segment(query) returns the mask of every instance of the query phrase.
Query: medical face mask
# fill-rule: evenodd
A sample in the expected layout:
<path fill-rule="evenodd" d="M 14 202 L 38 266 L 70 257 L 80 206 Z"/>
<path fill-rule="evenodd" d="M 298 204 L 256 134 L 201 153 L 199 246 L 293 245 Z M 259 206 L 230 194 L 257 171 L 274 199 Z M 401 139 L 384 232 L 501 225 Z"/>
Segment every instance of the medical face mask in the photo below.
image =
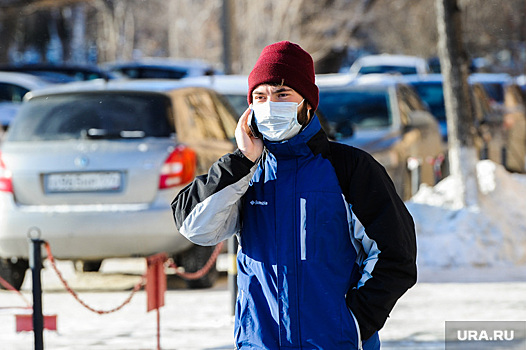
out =
<path fill-rule="evenodd" d="M 291 138 L 298 134 L 302 126 L 297 119 L 298 107 L 302 104 L 304 100 L 299 104 L 295 102 L 276 102 L 268 101 L 264 103 L 254 104 L 251 107 L 254 113 L 258 130 L 268 141 L 283 141 Z"/>

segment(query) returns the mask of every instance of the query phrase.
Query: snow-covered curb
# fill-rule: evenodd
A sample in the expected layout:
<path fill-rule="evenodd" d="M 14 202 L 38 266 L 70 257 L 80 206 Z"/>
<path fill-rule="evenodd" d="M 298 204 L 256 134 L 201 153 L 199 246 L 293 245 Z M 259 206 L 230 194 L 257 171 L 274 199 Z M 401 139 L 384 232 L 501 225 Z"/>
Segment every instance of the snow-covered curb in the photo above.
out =
<path fill-rule="evenodd" d="M 478 205 L 458 209 L 453 207 L 453 200 L 457 187 L 452 177 L 447 177 L 434 187 L 422 186 L 416 195 L 410 200 L 406 204 L 414 219 L 417 233 L 418 249 L 418 265 L 422 267 L 443 268 L 451 268 L 472 266 L 477 267 L 493 267 L 526 264 L 526 175 L 510 174 L 503 167 L 488 160 L 477 162 L 477 174 L 480 191 Z"/>

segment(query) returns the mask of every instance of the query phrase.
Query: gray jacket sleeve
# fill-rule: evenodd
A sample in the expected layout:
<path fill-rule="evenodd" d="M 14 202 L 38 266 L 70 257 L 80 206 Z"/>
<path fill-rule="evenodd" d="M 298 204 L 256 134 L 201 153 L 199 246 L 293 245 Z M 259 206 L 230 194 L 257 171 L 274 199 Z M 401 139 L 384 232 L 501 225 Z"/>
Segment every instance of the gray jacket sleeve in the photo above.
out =
<path fill-rule="evenodd" d="M 180 233 L 195 244 L 209 246 L 214 245 L 230 237 L 238 232 L 240 228 L 240 219 L 241 199 L 248 188 L 251 179 L 258 165 L 244 156 L 241 151 L 237 150 L 232 153 L 227 154 L 214 163 L 207 174 L 198 176 L 178 194 L 171 204 L 176 226 Z"/>

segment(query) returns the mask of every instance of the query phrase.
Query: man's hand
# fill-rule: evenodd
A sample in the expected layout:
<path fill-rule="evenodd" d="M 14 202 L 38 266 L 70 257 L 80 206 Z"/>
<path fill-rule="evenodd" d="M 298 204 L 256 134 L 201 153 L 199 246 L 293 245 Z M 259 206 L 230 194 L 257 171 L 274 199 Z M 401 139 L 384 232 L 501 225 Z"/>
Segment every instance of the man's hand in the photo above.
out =
<path fill-rule="evenodd" d="M 249 128 L 247 123 L 248 117 L 251 111 L 249 107 L 239 119 L 235 132 L 236 141 L 239 149 L 247 158 L 254 162 L 260 157 L 263 151 L 263 144 L 262 140 L 253 136 Z"/>

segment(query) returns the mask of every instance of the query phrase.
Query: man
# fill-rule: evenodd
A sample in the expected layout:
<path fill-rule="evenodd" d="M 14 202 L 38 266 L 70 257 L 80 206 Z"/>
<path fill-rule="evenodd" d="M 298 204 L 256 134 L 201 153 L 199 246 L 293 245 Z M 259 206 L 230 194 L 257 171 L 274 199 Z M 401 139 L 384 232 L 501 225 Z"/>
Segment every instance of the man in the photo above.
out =
<path fill-rule="evenodd" d="M 176 225 L 180 232 L 196 244 L 213 245 L 236 234 L 240 243 L 238 255 L 238 296 L 235 321 L 235 342 L 239 349 L 362 349 L 379 349 L 378 330 L 383 326 L 397 299 L 416 282 L 416 247 L 413 221 L 382 166 L 364 151 L 329 141 L 314 113 L 318 105 L 318 89 L 315 83 L 314 68 L 311 56 L 296 44 L 284 41 L 265 47 L 249 76 L 248 102 L 252 105 L 240 118 L 236 130 L 237 151 L 222 157 L 212 166 L 207 175 L 199 176 L 179 193 L 172 204 Z"/>

